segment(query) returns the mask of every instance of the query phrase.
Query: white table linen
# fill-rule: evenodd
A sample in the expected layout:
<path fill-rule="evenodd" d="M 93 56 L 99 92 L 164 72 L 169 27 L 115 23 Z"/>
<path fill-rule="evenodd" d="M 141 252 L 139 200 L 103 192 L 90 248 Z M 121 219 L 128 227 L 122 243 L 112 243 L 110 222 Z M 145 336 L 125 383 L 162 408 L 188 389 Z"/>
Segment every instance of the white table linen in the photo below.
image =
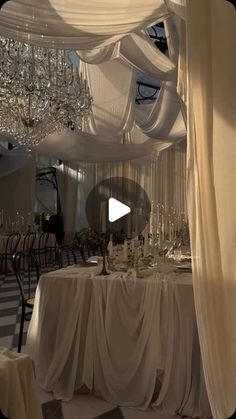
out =
<path fill-rule="evenodd" d="M 27 355 L 9 351 L 9 350 L 0 346 L 0 409 L 5 416 L 11 419 L 42 419 L 42 413 L 40 404 L 37 395 L 37 389 L 35 381 L 33 366 L 32 360 Z"/>
<path fill-rule="evenodd" d="M 207 398 L 202 370 L 195 317 L 191 279 L 187 274 L 178 274 L 156 273 L 145 279 L 138 279 L 133 275 L 117 272 L 105 277 L 97 275 L 98 268 L 83 268 L 74 266 L 42 275 L 37 289 L 34 309 L 27 336 L 27 350 L 35 362 L 37 378 L 41 387 L 48 391 L 53 391 L 55 398 L 69 400 L 75 391 L 80 389 L 84 384 L 96 394 L 115 404 L 145 409 L 152 404 L 154 408 L 164 410 L 169 414 L 177 414 L 193 417 L 207 418 L 211 415 Z"/>

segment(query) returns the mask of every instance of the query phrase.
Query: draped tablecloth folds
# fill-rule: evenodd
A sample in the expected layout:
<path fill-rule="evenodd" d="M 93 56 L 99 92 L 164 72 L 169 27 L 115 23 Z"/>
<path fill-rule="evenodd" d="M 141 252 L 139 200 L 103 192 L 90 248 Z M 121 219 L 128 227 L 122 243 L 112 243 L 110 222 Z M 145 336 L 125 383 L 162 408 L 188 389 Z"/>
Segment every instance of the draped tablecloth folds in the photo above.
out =
<path fill-rule="evenodd" d="M 35 380 L 32 360 L 26 355 L 12 352 L 5 348 L 0 347 L 0 412 L 11 419 L 43 419 L 39 401 L 37 397 L 37 390 Z"/>
<path fill-rule="evenodd" d="M 202 369 L 195 316 L 191 277 L 187 274 L 152 273 L 149 278 L 139 279 L 133 273 L 127 278 L 127 273 L 115 272 L 106 277 L 98 276 L 98 267 L 80 267 L 76 265 L 42 275 L 37 289 L 34 309 L 27 336 L 27 351 L 35 362 L 37 378 L 40 386 L 47 391 L 52 391 L 56 399 L 69 400 L 84 384 L 91 391 L 109 401 L 118 405 L 147 409 L 151 404 L 154 409 L 164 411 L 168 414 L 178 414 L 190 417 L 207 418 L 211 416 Z"/>

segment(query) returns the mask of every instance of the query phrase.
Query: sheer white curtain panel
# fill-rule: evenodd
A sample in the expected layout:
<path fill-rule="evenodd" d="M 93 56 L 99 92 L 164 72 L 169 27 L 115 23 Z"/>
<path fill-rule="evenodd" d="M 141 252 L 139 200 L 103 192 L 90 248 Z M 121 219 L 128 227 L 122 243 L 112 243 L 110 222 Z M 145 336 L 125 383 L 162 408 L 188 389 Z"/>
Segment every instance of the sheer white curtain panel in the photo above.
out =
<path fill-rule="evenodd" d="M 235 254 L 236 232 L 236 201 L 234 192 L 236 188 L 236 145 L 235 141 L 236 121 L 235 111 L 236 107 L 236 40 L 235 9 L 229 2 L 221 0 L 197 1 L 187 0 L 187 71 L 188 95 L 188 209 L 193 260 L 193 281 L 198 328 L 206 384 L 213 417 L 219 419 L 231 416 L 236 409 L 236 322 L 236 275 Z"/>
<path fill-rule="evenodd" d="M 148 156 L 137 159 L 124 162 L 108 162 L 71 164 L 71 162 L 65 162 L 58 170 L 59 185 L 60 195 L 62 199 L 62 208 L 64 216 L 64 224 L 67 240 L 72 239 L 74 233 L 87 225 L 85 210 L 86 199 L 93 186 L 102 180 L 113 177 L 123 177 L 130 178 L 144 188 L 150 200 L 155 206 L 159 203 L 165 206 L 167 212 L 175 207 L 176 213 L 186 213 L 186 143 L 183 142 L 159 153 L 155 151 Z"/>
<path fill-rule="evenodd" d="M 31 157 L 27 158 L 23 165 L 16 170 L 12 170 L 11 174 L 9 172 L 4 176 L 2 178 L 0 174 L 0 208 L 2 208 L 4 212 L 4 217 L 5 221 L 10 218 L 12 222 L 16 221 L 16 212 L 18 212 L 27 219 L 29 213 L 34 214 L 35 200 L 35 175 L 36 171 L 35 164 L 35 159 Z M 0 168 L 1 166 L 1 157 L 0 159 Z"/>
<path fill-rule="evenodd" d="M 186 140 L 180 143 L 172 146 L 167 149 L 160 152 L 159 155 L 156 172 L 154 176 L 154 182 L 156 193 L 156 202 L 164 206 L 167 213 L 171 213 L 174 209 L 177 214 L 182 214 L 183 218 L 187 219 L 186 198 Z"/>

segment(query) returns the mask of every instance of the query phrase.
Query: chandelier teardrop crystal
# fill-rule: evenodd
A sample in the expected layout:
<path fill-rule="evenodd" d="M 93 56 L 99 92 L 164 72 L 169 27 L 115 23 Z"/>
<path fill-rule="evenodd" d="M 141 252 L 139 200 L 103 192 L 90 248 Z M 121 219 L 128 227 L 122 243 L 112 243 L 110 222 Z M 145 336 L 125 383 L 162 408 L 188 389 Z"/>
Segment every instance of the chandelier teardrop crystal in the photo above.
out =
<path fill-rule="evenodd" d="M 49 49 L 33 46 L 20 42 L 0 37 L 0 132 L 11 135 L 20 144 L 26 146 L 28 150 L 37 145 L 49 134 L 60 131 L 81 129 L 85 118 L 91 113 L 92 99 L 86 81 L 79 72 L 78 67 L 70 61 L 70 51 Z"/>

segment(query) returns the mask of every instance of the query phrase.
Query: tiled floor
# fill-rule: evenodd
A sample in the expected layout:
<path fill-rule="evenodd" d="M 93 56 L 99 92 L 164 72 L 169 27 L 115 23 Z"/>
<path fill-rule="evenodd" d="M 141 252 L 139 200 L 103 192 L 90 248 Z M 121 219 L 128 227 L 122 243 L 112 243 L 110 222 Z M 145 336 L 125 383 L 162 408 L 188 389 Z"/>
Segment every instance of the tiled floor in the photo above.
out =
<path fill-rule="evenodd" d="M 168 419 L 168 417 L 163 415 L 162 414 L 151 409 L 147 411 L 142 411 L 135 409 L 120 407 L 115 406 L 109 403 L 102 399 L 93 396 L 87 395 L 78 395 L 73 398 L 70 402 L 61 402 L 61 408 L 63 416 L 63 419 L 130 419 Z M 39 389 L 39 395 L 41 403 L 44 403 L 54 399 L 49 394 Z M 173 416 L 172 419 L 176 419 Z"/>
<path fill-rule="evenodd" d="M 12 350 L 16 350 L 18 341 L 19 327 L 21 309 L 20 304 L 20 291 L 13 274 L 9 274 L 2 282 L 0 289 L 0 346 L 4 346 Z M 23 342 L 23 346 L 26 340 L 26 335 L 29 323 L 25 322 L 24 329 Z M 36 279 L 34 282 L 36 286 Z"/>
<path fill-rule="evenodd" d="M 119 408 L 109 403 L 102 399 L 88 395 L 77 395 L 69 402 L 62 402 L 58 409 L 62 410 L 63 419 L 92 419 L 96 418 L 105 419 L 167 419 L 163 415 L 152 410 L 146 411 L 141 411 L 123 407 Z M 20 304 L 20 296 L 19 289 L 13 274 L 9 274 L 5 279 L 2 275 L 0 278 L 0 345 L 8 348 L 16 351 L 18 340 L 19 326 L 21 309 Z M 54 400 L 51 394 L 39 389 L 38 392 L 41 404 Z M 28 326 L 28 322 L 25 322 L 24 327 L 24 332 L 22 352 L 24 352 L 24 348 Z M 58 412 L 60 411 L 56 409 L 55 411 L 56 416 L 51 414 L 45 419 L 60 419 Z M 52 267 L 51 269 L 56 269 Z"/>

